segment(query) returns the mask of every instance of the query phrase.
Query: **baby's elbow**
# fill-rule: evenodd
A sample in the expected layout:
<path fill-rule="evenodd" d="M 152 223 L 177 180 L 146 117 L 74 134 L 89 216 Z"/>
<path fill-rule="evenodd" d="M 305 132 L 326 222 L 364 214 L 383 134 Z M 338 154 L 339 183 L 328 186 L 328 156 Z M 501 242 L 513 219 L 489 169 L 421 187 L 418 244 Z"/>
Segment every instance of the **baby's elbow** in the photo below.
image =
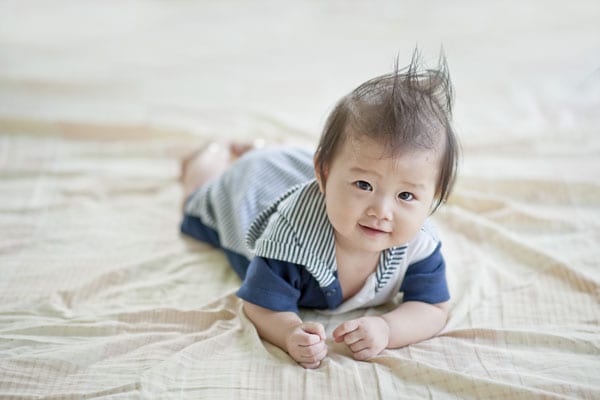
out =
<path fill-rule="evenodd" d="M 434 304 L 432 304 L 436 307 L 447 313 L 448 313 L 449 309 L 449 303 L 448 301 L 440 303 Z"/>
<path fill-rule="evenodd" d="M 243 303 L 242 308 L 244 313 L 249 320 L 254 323 L 256 319 L 260 309 L 259 306 L 244 300 Z"/>
<path fill-rule="evenodd" d="M 442 320 L 443 318 L 443 321 L 444 325 L 447 321 L 449 317 L 449 309 L 450 309 L 448 300 L 446 302 L 434 304 L 432 305 L 442 312 L 439 313 Z"/>

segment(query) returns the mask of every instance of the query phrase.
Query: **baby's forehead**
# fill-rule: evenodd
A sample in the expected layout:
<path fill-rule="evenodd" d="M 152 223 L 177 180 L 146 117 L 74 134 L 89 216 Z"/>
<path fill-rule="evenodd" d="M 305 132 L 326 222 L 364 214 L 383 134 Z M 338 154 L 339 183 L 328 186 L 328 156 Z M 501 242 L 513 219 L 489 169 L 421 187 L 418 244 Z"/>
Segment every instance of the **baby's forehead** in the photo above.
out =
<path fill-rule="evenodd" d="M 366 134 L 355 132 L 348 132 L 345 139 L 357 157 L 366 157 L 374 159 L 403 159 L 417 155 L 425 155 L 429 157 L 433 160 L 439 160 L 441 157 L 445 148 L 445 135 L 441 134 L 433 134 L 427 135 L 428 137 L 415 140 L 399 140 L 388 134 Z M 369 149 L 368 153 L 365 149 Z"/>
<path fill-rule="evenodd" d="M 386 174 L 401 174 L 405 172 L 408 166 L 414 166 L 432 172 L 438 173 L 442 166 L 441 157 L 437 149 L 411 148 L 407 147 L 399 149 L 395 152 L 390 152 L 389 148 L 371 139 L 363 137 L 361 138 L 350 139 L 345 146 L 346 150 L 342 151 L 338 155 L 344 154 L 345 164 L 348 169 L 354 169 L 366 171 L 375 168 L 384 169 Z"/>

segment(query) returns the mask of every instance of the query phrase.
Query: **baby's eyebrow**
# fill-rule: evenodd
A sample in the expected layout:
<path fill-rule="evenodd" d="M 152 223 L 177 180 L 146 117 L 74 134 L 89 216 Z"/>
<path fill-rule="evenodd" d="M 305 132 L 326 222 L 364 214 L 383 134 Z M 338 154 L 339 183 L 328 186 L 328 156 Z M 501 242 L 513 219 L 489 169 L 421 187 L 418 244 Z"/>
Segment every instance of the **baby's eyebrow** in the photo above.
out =
<path fill-rule="evenodd" d="M 425 189 L 425 185 L 421 183 L 414 183 L 405 181 L 401 181 L 403 182 L 399 182 L 403 185 L 412 187 L 414 189 L 423 190 Z"/>
<path fill-rule="evenodd" d="M 364 174 L 368 174 L 375 175 L 379 177 L 381 177 L 381 174 L 376 171 L 365 169 L 357 166 L 353 166 L 349 171 L 353 173 Z"/>
<path fill-rule="evenodd" d="M 369 174 L 374 175 L 378 177 L 382 176 L 379 172 L 372 170 L 365 169 L 357 166 L 353 166 L 348 170 L 352 173 L 365 174 Z M 427 187 L 424 184 L 420 183 L 415 183 L 407 181 L 399 181 L 399 184 L 404 186 L 408 186 L 414 189 L 415 190 L 423 190 Z"/>

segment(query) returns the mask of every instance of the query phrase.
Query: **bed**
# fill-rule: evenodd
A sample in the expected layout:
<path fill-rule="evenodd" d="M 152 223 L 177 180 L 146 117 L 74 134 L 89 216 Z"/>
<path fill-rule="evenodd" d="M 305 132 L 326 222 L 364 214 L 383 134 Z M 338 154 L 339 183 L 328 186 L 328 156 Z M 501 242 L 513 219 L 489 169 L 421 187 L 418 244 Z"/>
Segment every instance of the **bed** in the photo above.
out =
<path fill-rule="evenodd" d="M 531 1 L 490 4 L 463 1 L 448 3 L 373 2 L 369 4 L 299 1 L 291 9 L 270 1 L 76 2 L 61 0 L 51 3 L 2 1 L 0 17 L 0 398 L 29 399 L 112 398 L 295 399 L 461 399 L 600 398 L 600 42 L 600 4 L 583 0 L 567 7 L 557 1 Z M 277 348 L 261 340 L 243 313 L 235 292 L 240 283 L 221 252 L 179 234 L 181 194 L 179 159 L 211 139 L 285 141 L 313 147 L 327 114 L 339 97 L 366 79 L 408 62 L 416 44 L 429 64 L 435 65 L 442 44 L 456 89 L 455 122 L 462 146 L 460 177 L 450 201 L 433 216 L 442 238 L 452 299 L 449 322 L 438 337 L 404 348 L 386 351 L 368 362 L 356 362 L 345 348 L 329 339 L 329 354 L 318 370 L 304 370 Z M 329 333 L 345 318 L 382 313 L 390 305 L 334 317 L 303 309 L 302 317 L 323 323 Z"/>

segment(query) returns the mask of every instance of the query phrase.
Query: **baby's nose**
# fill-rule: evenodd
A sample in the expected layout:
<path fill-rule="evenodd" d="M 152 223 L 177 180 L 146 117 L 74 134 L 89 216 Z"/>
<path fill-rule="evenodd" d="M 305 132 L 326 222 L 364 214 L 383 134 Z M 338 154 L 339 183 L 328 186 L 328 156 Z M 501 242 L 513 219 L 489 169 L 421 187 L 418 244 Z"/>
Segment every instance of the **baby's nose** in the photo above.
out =
<path fill-rule="evenodd" d="M 369 215 L 375 217 L 380 220 L 392 220 L 392 212 L 393 206 L 392 202 L 387 197 L 383 196 L 377 196 L 372 203 L 369 209 Z"/>

